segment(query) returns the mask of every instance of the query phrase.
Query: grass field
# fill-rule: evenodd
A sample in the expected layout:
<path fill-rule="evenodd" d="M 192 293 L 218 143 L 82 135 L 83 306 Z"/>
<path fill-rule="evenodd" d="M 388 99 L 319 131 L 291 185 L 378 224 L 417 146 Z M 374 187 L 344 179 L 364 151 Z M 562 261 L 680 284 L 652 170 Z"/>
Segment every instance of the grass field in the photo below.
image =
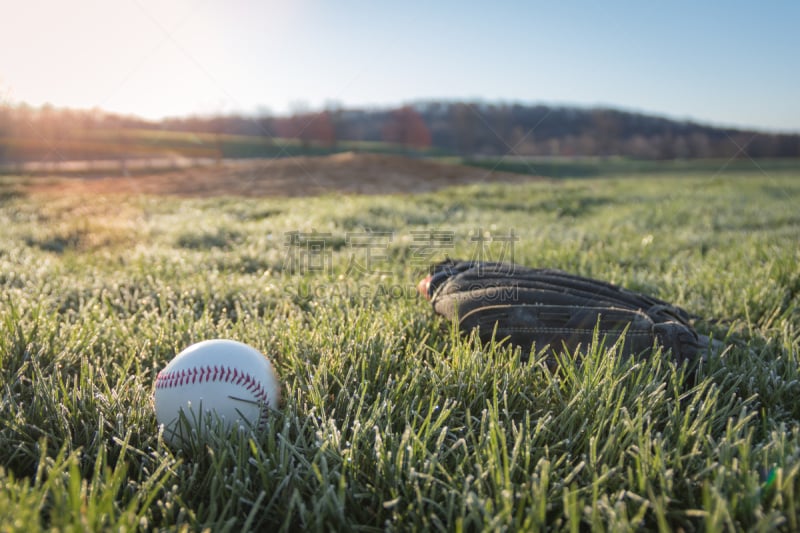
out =
<path fill-rule="evenodd" d="M 157 129 L 111 129 L 76 129 L 63 131 L 61 137 L 49 138 L 41 136 L 0 137 L 0 164 L 0 175 L 18 173 L 23 166 L 26 173 L 41 175 L 51 172 L 76 175 L 85 174 L 89 171 L 100 173 L 94 166 L 105 162 L 126 161 L 133 169 L 138 164 L 149 164 L 154 169 L 167 169 L 174 165 L 170 160 L 192 160 L 196 161 L 225 159 L 274 158 L 323 155 L 351 151 L 366 153 L 432 155 L 440 155 L 441 150 L 433 148 L 413 150 L 398 144 L 376 141 L 340 141 L 330 144 L 313 141 L 306 142 L 293 138 L 215 133 L 173 131 Z M 75 162 L 84 162 L 86 166 L 75 166 Z"/>
<path fill-rule="evenodd" d="M 21 178 L 0 179 L 0 373 L 0 530 L 174 528 L 228 530 L 611 530 L 799 530 L 800 514 L 800 171 L 783 168 L 733 173 L 716 170 L 512 184 L 475 185 L 414 196 L 330 196 L 306 199 L 103 197 L 26 197 Z M 512 350 L 462 339 L 413 293 L 428 264 L 445 256 L 511 260 L 601 278 L 675 302 L 698 316 L 697 329 L 727 343 L 726 352 L 702 367 L 692 385 L 665 353 L 640 362 L 618 357 L 612 347 L 590 346 L 585 356 L 562 354 L 560 374 L 551 374 L 540 360 L 522 364 Z M 150 399 L 156 374 L 175 354 L 193 342 L 217 336 L 249 343 L 272 357 L 283 384 L 283 403 L 262 433 L 200 437 L 185 450 L 169 449 L 160 437 Z"/>

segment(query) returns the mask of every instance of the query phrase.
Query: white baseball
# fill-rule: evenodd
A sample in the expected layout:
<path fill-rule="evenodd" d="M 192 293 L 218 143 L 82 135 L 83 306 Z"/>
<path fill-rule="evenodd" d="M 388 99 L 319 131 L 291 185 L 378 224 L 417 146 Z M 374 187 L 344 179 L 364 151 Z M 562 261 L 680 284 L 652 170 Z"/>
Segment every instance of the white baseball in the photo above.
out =
<path fill-rule="evenodd" d="M 280 390 L 278 381 L 271 363 L 267 357 L 252 347 L 236 341 L 223 339 L 214 339 L 193 344 L 181 352 L 159 373 L 155 383 L 154 398 L 156 418 L 159 424 L 164 426 L 164 438 L 171 443 L 179 443 L 185 429 L 180 422 L 182 412 L 193 428 L 203 430 L 211 424 L 222 424 L 227 431 L 235 426 L 257 428 L 263 426 L 267 419 L 270 410 L 278 407 Z"/>

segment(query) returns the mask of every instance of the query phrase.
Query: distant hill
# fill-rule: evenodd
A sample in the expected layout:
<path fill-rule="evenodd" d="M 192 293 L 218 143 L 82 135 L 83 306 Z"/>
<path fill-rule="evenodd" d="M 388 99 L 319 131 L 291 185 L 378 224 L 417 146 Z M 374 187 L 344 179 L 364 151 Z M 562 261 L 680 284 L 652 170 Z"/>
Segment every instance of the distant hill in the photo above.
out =
<path fill-rule="evenodd" d="M 548 157 L 621 156 L 638 159 L 751 158 L 800 158 L 800 135 L 763 132 L 719 127 L 614 109 L 473 102 L 427 101 L 392 109 L 355 109 L 335 108 L 286 116 L 247 116 L 237 115 L 172 118 L 157 122 L 106 113 L 100 110 L 82 111 L 57 109 L 52 107 L 33 108 L 26 106 L 0 107 L 0 164 L 31 161 L 120 160 L 159 157 L 220 158 L 274 157 L 355 151 L 428 155 Z"/>
<path fill-rule="evenodd" d="M 755 158 L 800 156 L 800 135 L 767 133 L 715 127 L 696 123 L 612 109 L 564 107 L 513 104 L 427 102 L 404 108 L 408 112 L 416 112 L 429 130 L 430 147 L 464 156 L 486 155 L 557 156 L 624 156 L 646 159 L 700 158 L 729 157 L 746 154 Z M 343 139 L 382 140 L 403 140 L 386 138 L 385 124 L 391 123 L 398 110 L 344 110 L 330 113 Z M 406 139 L 407 144 L 413 144 L 413 139 Z"/>

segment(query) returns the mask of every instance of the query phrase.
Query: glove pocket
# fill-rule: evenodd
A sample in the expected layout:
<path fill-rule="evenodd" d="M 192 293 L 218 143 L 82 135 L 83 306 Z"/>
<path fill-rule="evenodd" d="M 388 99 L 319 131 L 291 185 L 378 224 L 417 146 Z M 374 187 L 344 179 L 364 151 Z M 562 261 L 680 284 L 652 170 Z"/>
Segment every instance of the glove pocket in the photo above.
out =
<path fill-rule="evenodd" d="M 499 304 L 472 309 L 459 318 L 459 327 L 465 334 L 476 328 L 480 341 L 487 342 L 494 338 L 499 341 L 507 342 L 521 347 L 525 357 L 533 350 L 540 351 L 546 348 L 553 353 L 565 350 L 572 352 L 580 347 L 585 348 L 593 342 L 595 331 L 607 347 L 613 345 L 624 335 L 623 353 L 638 354 L 652 347 L 655 340 L 654 323 L 646 314 L 640 311 L 608 307 L 593 307 L 552 304 Z"/>

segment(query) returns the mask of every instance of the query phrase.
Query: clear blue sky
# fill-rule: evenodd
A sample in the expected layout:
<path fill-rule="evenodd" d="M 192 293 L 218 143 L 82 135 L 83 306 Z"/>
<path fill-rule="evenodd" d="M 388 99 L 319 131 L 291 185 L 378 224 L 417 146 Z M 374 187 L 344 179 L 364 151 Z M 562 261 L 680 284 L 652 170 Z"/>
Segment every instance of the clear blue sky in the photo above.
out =
<path fill-rule="evenodd" d="M 424 99 L 473 99 L 553 104 L 604 105 L 717 124 L 800 132 L 800 2 L 686 2 L 430 2 L 183 0 L 52 0 L 0 0 L 0 100 L 83 108 L 95 107 L 153 118 L 201 113 L 268 110 L 276 114 L 303 107 L 317 109 L 333 101 L 345 106 L 387 106 Z"/>

